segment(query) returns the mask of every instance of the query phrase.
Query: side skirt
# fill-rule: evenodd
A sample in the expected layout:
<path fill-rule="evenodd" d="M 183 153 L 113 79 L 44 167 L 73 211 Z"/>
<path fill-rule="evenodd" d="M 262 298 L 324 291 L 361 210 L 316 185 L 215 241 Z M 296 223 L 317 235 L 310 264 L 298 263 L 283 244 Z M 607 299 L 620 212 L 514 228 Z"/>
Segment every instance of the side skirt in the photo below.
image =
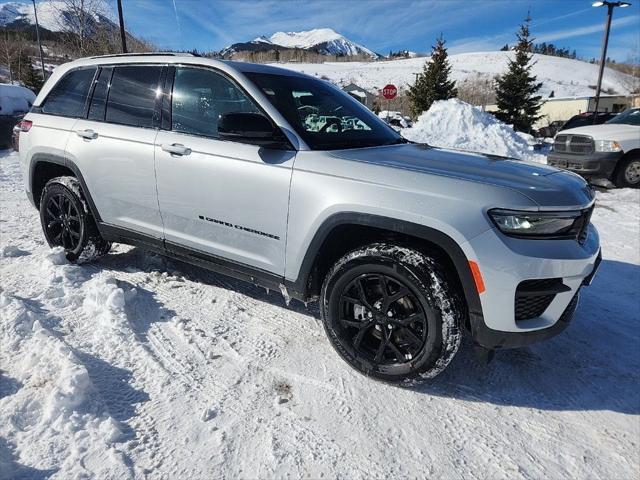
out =
<path fill-rule="evenodd" d="M 132 231 L 101 222 L 98 226 L 100 232 L 104 239 L 113 242 L 126 244 L 138 247 L 221 274 L 239 280 L 272 290 L 281 291 L 281 288 L 289 282 L 285 282 L 284 278 L 269 272 L 213 255 L 145 234 Z M 297 292 L 287 291 L 291 297 L 299 300 L 303 300 Z"/>

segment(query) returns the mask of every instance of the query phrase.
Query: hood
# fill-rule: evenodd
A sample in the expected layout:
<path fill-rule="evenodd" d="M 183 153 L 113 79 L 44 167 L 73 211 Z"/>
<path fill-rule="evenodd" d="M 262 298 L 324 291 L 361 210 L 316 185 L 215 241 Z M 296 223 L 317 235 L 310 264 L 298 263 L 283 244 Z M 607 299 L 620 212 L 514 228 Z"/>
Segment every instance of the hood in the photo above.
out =
<path fill-rule="evenodd" d="M 599 125 L 589 125 L 560 131 L 557 135 L 563 135 L 567 134 L 574 135 L 587 135 L 599 140 L 617 140 L 623 136 L 635 135 L 636 137 L 640 132 L 640 127 L 638 126 L 626 124 L 601 124 Z"/>
<path fill-rule="evenodd" d="M 577 175 L 542 164 L 484 154 L 436 148 L 419 144 L 403 144 L 390 146 L 334 151 L 330 154 L 343 159 L 358 161 L 429 174 L 456 178 L 461 180 L 477 182 L 518 191 L 543 208 L 563 207 L 584 207 L 592 202 L 593 192 L 584 180 Z"/>

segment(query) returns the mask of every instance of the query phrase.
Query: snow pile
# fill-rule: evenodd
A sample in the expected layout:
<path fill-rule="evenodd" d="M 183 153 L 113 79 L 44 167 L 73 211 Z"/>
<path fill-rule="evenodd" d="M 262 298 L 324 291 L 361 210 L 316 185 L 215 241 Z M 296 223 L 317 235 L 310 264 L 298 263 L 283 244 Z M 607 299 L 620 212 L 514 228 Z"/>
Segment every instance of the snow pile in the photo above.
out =
<path fill-rule="evenodd" d="M 403 130 L 402 134 L 408 139 L 420 143 L 426 143 L 433 146 L 466 150 L 497 155 L 525 160 L 541 160 L 539 155 L 534 154 L 525 138 L 516 132 L 509 126 L 501 122 L 492 115 L 457 99 L 451 99 L 444 101 L 436 101 L 427 112 L 422 113 L 412 128 Z"/>
<path fill-rule="evenodd" d="M 123 435 L 121 425 L 113 418 L 99 395 L 93 382 L 83 354 L 70 347 L 57 329 L 58 318 L 39 306 L 41 299 L 28 300 L 2 291 L 0 295 L 0 339 L 2 346 L 0 353 L 2 393 L 0 397 L 0 439 L 16 446 L 21 457 L 17 460 L 6 454 L 0 456 L 0 478 L 43 478 L 55 472 L 61 478 L 77 478 L 88 475 L 104 478 L 125 478 L 131 476 L 128 461 L 118 447 Z M 79 267 L 63 264 L 64 255 L 55 250 L 41 258 L 42 274 L 50 279 L 50 287 L 43 297 L 67 299 L 57 304 L 61 307 L 74 303 L 72 292 L 82 275 Z M 14 385 L 13 391 L 3 392 L 6 385 Z M 25 468 L 21 464 L 36 465 L 37 469 Z M 107 310 L 111 305 L 105 301 Z"/>

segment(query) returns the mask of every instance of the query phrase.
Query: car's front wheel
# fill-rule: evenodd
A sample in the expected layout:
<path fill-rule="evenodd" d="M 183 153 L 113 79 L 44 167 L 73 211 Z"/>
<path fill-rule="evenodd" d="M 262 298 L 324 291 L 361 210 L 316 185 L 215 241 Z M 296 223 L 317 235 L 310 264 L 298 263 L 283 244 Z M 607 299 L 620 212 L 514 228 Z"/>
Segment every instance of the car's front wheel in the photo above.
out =
<path fill-rule="evenodd" d="M 40 217 L 44 235 L 50 247 L 59 246 L 64 248 L 67 259 L 72 262 L 84 262 L 93 260 L 106 254 L 112 245 L 101 237 L 95 222 L 84 201 L 78 180 L 73 177 L 57 177 L 49 181 L 44 188 L 40 201 Z"/>
<path fill-rule="evenodd" d="M 385 381 L 409 383 L 434 377 L 447 367 L 459 348 L 461 337 L 462 310 L 458 292 L 447 279 L 446 271 L 438 261 L 416 250 L 387 244 L 372 244 L 349 253 L 336 262 L 325 278 L 321 292 L 321 314 L 325 330 L 334 348 L 351 366 L 365 374 Z"/>
<path fill-rule="evenodd" d="M 634 156 L 629 156 L 620 160 L 619 165 L 618 165 L 614 174 L 614 182 L 617 187 L 622 188 L 640 188 L 640 156 L 636 155 Z"/>

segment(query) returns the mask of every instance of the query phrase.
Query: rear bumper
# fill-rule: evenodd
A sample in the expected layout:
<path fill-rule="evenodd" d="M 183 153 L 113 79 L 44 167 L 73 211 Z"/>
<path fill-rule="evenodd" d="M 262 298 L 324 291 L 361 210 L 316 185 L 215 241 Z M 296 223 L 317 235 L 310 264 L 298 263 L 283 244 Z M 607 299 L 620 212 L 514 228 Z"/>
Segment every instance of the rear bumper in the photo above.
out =
<path fill-rule="evenodd" d="M 550 152 L 547 157 L 547 162 L 549 165 L 568 170 L 588 178 L 610 178 L 619 160 L 623 156 L 623 152 L 596 152 L 586 155 L 582 155 L 554 152 Z"/>
<path fill-rule="evenodd" d="M 486 290 L 479 296 L 483 314 L 479 317 L 471 317 L 471 333 L 475 344 L 490 349 L 520 347 L 548 339 L 562 332 L 569 324 L 576 308 L 581 287 L 589 284 L 595 274 L 601 258 L 598 234 L 594 226 L 590 224 L 588 238 L 582 246 L 575 240 L 525 240 L 506 237 L 496 230 L 488 231 L 465 245 L 465 253 L 469 259 L 477 259 Z M 543 311 L 534 318 L 516 319 L 516 294 L 518 286 L 521 282 L 538 279 L 560 279 L 563 287 L 553 297 Z"/>

